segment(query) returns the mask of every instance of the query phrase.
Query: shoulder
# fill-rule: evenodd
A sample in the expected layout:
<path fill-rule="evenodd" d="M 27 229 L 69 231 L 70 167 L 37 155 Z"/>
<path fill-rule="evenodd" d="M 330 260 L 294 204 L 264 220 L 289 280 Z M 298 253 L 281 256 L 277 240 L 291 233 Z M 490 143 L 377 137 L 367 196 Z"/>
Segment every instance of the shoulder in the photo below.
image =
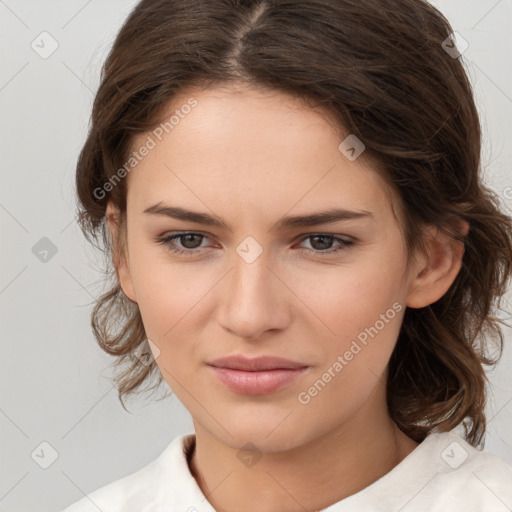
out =
<path fill-rule="evenodd" d="M 510 512 L 512 508 L 512 468 L 501 459 L 491 454 L 478 450 L 454 433 L 432 433 L 390 472 L 366 488 L 325 510 L 325 512 L 335 512 L 361 510 L 368 512 L 458 512 Z"/>
<path fill-rule="evenodd" d="M 61 512 L 97 512 L 101 510 L 107 512 L 153 512 L 155 499 L 158 495 L 160 485 L 162 481 L 162 474 L 163 466 L 172 466 L 180 460 L 183 440 L 186 436 L 182 435 L 175 438 L 167 447 L 160 456 L 139 470 L 103 486 L 96 490 L 86 495 L 66 508 Z"/>
<path fill-rule="evenodd" d="M 434 504 L 450 505 L 452 510 L 464 510 L 465 512 L 489 510 L 499 512 L 509 511 L 512 507 L 512 467 L 495 455 L 476 449 L 463 439 L 453 433 L 444 433 L 433 436 L 430 448 L 432 450 L 428 456 L 435 462 L 432 466 L 433 470 L 430 480 L 423 493 L 426 500 Z"/>

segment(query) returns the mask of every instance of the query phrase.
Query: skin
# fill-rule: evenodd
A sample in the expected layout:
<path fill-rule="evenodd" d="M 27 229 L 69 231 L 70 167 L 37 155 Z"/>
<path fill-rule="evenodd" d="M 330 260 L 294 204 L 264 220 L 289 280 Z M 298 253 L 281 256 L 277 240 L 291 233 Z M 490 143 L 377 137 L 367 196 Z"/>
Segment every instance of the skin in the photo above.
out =
<path fill-rule="evenodd" d="M 421 308 L 436 301 L 448 290 L 460 269 L 463 247 L 427 227 L 428 252 L 414 254 L 410 265 L 399 224 L 401 212 L 398 198 L 362 155 L 351 162 L 337 149 L 343 138 L 322 113 L 283 93 L 243 87 L 210 90 L 190 89 L 173 99 L 168 116 L 193 96 L 199 104 L 127 175 L 127 251 L 116 248 L 115 265 L 124 293 L 139 306 L 148 338 L 158 347 L 156 361 L 165 380 L 193 417 L 197 445 L 189 468 L 216 511 L 301 512 L 321 509 L 361 490 L 391 470 L 418 445 L 392 422 L 386 406 L 386 373 L 406 307 Z M 252 396 L 235 393 L 214 377 L 205 363 L 233 354 L 281 356 L 310 366 L 307 372 L 282 390 L 266 395 Z M 298 394 L 309 389 L 365 329 L 371 326 L 396 303 L 403 307 L 353 359 L 307 404 L 299 403 Z M 271 230 L 282 217 L 320 211 L 332 207 L 371 211 L 372 217 L 319 225 Z M 220 217 L 230 226 L 229 230 L 142 212 L 160 202 Z M 179 232 L 194 232 L 206 237 L 174 241 L 174 247 L 196 252 L 191 257 L 173 253 L 154 238 Z M 263 251 L 250 265 L 235 250 L 250 235 Z M 321 233 L 352 240 L 356 243 L 328 256 L 321 253 L 341 246 L 336 240 L 323 244 L 310 236 Z M 249 468 L 236 455 L 247 442 L 255 445 L 261 458 Z M 106 214 L 114 237 L 118 226 L 116 209 L 110 203 Z M 148 133 L 134 139 L 133 148 L 141 147 Z"/>

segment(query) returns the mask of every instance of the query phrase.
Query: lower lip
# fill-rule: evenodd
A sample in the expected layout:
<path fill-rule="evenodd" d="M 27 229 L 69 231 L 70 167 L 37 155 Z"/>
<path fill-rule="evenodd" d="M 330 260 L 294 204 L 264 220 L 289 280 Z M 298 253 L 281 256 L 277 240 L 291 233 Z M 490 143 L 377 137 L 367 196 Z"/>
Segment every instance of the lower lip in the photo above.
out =
<path fill-rule="evenodd" d="M 296 369 L 280 369 L 260 371 L 245 371 L 209 366 L 212 370 L 217 378 L 233 391 L 241 394 L 254 395 L 262 395 L 271 393 L 283 388 L 302 375 L 307 369 L 307 367 Z"/>

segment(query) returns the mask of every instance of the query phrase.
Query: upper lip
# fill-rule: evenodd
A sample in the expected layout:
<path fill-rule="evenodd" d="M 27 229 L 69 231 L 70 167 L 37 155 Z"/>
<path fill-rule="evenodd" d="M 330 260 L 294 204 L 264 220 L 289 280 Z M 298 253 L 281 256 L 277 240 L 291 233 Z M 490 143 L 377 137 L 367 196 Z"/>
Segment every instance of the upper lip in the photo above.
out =
<path fill-rule="evenodd" d="M 242 356 L 232 356 L 228 357 L 220 358 L 208 363 L 211 366 L 246 371 L 259 371 L 279 369 L 298 369 L 306 367 L 307 365 L 283 358 L 272 356 L 263 356 L 255 358 L 249 358 Z"/>

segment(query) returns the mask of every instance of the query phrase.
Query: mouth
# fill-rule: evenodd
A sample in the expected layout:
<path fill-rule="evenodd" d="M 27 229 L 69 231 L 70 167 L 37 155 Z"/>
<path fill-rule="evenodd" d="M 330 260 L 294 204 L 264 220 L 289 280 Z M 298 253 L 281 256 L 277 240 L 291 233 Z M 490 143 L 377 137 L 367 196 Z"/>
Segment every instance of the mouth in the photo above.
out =
<path fill-rule="evenodd" d="M 271 356 L 265 356 L 252 359 L 239 356 L 233 356 L 212 361 L 208 366 L 216 377 L 231 390 L 237 393 L 251 395 L 264 395 L 280 390 L 301 376 L 308 370 L 309 366 L 298 362 Z"/>

